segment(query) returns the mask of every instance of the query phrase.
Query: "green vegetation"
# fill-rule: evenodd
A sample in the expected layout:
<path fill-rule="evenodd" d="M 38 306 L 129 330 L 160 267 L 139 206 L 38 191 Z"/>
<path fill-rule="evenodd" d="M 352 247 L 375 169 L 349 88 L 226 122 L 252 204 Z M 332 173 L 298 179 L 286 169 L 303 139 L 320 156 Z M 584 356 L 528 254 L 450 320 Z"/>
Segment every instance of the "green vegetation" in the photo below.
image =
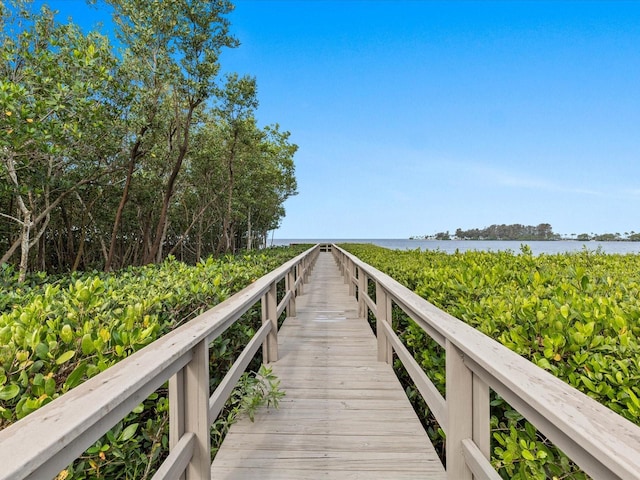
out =
<path fill-rule="evenodd" d="M 87 0 L 112 13 L 118 48 L 98 32 L 84 33 L 77 24 L 61 22 L 45 4 L 38 12 L 30 0 L 0 1 L 0 263 L 12 263 L 24 278 L 27 272 L 41 270 L 50 273 L 96 269 L 111 270 L 160 262 L 170 254 L 192 264 L 211 254 L 231 253 L 265 244 L 267 232 L 277 227 L 284 214 L 283 202 L 296 192 L 293 157 L 297 148 L 278 124 L 260 127 L 255 117 L 258 102 L 256 78 L 231 74 L 219 78 L 221 51 L 238 46 L 238 42 L 229 32 L 228 15 L 234 7 L 229 1 L 179 0 L 168 2 L 151 2 L 144 0 Z"/>
<path fill-rule="evenodd" d="M 391 276 L 435 305 L 469 324 L 635 423 L 640 421 L 640 255 L 610 255 L 585 250 L 579 253 L 535 256 L 523 245 L 520 253 L 471 251 L 451 255 L 436 251 L 391 251 L 376 246 L 347 244 L 345 248 L 363 260 Z M 492 396 L 492 463 L 504 479 L 588 478 L 501 398 Z M 395 311 L 396 330 L 443 395 L 445 388 L 444 351 L 413 322 Z M 442 432 L 428 414 L 428 410 L 411 386 L 407 389 L 433 440 L 441 442 Z M 403 375 L 401 366 L 396 365 L 398 371 Z"/>
<path fill-rule="evenodd" d="M 27 282 L 19 282 L 18 274 L 12 267 L 4 266 L 0 278 L 3 287 L 0 296 L 0 429 L 20 419 L 90 378 L 241 289 L 308 247 L 302 244 L 294 248 L 281 248 L 203 261 L 192 267 L 170 258 L 159 265 L 131 267 L 118 273 L 98 273 L 74 274 L 56 279 L 48 279 L 42 274 L 29 277 Z M 70 478 L 148 478 L 166 454 L 168 429 L 168 404 L 166 387 L 156 392 L 113 428 L 66 471 Z M 211 388 L 217 386 L 239 353 L 261 324 L 258 304 L 212 344 L 210 350 L 210 368 Z M 242 409 L 251 414 L 263 402 L 276 403 L 279 396 L 276 381 L 268 371 L 261 371 L 257 380 L 244 378 L 237 392 L 214 426 L 214 439 L 220 437 L 219 429 L 224 429 Z M 259 359 L 249 366 L 256 372 L 260 363 Z"/>
<path fill-rule="evenodd" d="M 531 226 L 518 224 L 506 225 L 492 225 L 486 228 L 465 230 L 458 228 L 455 233 L 456 238 L 460 239 L 477 240 L 557 240 L 561 236 L 554 234 L 550 224 L 543 223 L 536 226 Z"/>
<path fill-rule="evenodd" d="M 451 235 L 449 231 L 439 232 L 433 235 L 415 236 L 410 237 L 411 240 L 431 239 L 438 240 L 491 240 L 514 241 L 549 241 L 553 240 L 604 241 L 640 241 L 640 234 L 633 231 L 621 233 L 603 233 L 605 234 L 587 233 L 564 235 L 554 233 L 551 225 L 546 223 L 535 226 L 516 224 L 507 225 L 503 224 L 499 225 L 495 224 L 485 228 L 480 229 L 476 228 L 465 230 L 460 228 L 456 229 L 455 234 Z"/>

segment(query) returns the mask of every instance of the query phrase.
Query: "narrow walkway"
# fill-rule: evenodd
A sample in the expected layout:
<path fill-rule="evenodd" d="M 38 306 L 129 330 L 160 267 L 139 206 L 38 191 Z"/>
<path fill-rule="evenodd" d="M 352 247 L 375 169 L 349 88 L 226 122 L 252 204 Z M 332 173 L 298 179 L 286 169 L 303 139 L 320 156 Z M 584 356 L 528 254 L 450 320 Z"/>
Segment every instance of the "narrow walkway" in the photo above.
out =
<path fill-rule="evenodd" d="M 254 423 L 245 418 L 233 425 L 212 465 L 212 478 L 217 479 L 391 479 L 415 479 L 444 480 L 446 473 L 390 365 L 377 361 L 376 340 L 366 320 L 358 317 L 356 300 L 348 295 L 348 289 L 330 253 L 321 253 L 303 295 L 297 298 L 297 317 L 287 318 L 279 333 L 279 361 L 271 365 L 286 394 L 278 409 L 264 410 L 257 414 Z"/>

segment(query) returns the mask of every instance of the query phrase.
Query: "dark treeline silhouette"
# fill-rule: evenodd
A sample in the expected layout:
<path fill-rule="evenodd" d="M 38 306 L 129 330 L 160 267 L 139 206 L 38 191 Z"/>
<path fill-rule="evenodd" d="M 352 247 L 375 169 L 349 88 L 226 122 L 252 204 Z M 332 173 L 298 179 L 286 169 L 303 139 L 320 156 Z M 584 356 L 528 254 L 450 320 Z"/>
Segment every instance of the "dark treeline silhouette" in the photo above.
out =
<path fill-rule="evenodd" d="M 455 235 L 458 239 L 479 240 L 555 240 L 560 239 L 560 235 L 554 233 L 551 225 L 547 223 L 542 223 L 536 226 L 517 224 L 503 225 L 494 225 L 481 229 L 476 228 L 467 230 L 457 229 Z"/>

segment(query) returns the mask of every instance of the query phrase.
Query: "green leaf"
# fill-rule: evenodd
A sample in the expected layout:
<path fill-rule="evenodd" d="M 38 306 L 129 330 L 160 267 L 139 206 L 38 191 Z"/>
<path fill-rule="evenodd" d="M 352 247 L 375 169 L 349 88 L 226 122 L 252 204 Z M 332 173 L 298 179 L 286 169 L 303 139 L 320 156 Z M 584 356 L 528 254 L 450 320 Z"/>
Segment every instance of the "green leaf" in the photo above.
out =
<path fill-rule="evenodd" d="M 86 372 L 87 368 L 87 362 L 83 362 L 79 364 L 67 378 L 65 384 L 69 390 L 79 385 Z"/>
<path fill-rule="evenodd" d="M 12 384 L 0 388 L 0 400 L 5 401 L 10 400 L 16 397 L 20 392 L 20 387 L 16 384 L 12 383 Z"/>
<path fill-rule="evenodd" d="M 60 365 L 68 361 L 75 356 L 76 352 L 75 350 L 70 350 L 60 355 L 56 360 L 56 365 Z"/>
<path fill-rule="evenodd" d="M 73 332 L 70 326 L 71 325 L 65 324 L 62 329 L 60 333 L 60 336 L 64 343 L 69 343 L 72 341 L 73 337 Z"/>
<path fill-rule="evenodd" d="M 36 356 L 41 359 L 46 360 L 48 357 L 49 349 L 47 344 L 43 343 L 39 343 L 36 347 L 35 350 Z"/>
<path fill-rule="evenodd" d="M 52 398 L 55 393 L 56 389 L 56 382 L 54 378 L 50 377 L 45 379 L 45 393 Z"/>
<path fill-rule="evenodd" d="M 137 430 L 139 424 L 138 423 L 134 423 L 125 428 L 121 434 L 118 439 L 118 441 L 123 442 L 125 442 L 132 438 L 135 434 Z"/>
<path fill-rule="evenodd" d="M 522 457 L 530 461 L 534 461 L 535 459 L 534 455 L 528 450 L 522 450 Z"/>
<path fill-rule="evenodd" d="M 85 355 L 89 355 L 95 351 L 95 347 L 90 334 L 85 334 L 82 339 L 81 344 L 82 353 Z"/>
<path fill-rule="evenodd" d="M 597 389 L 590 379 L 587 377 L 582 375 L 580 378 L 584 385 L 590 390 L 594 392 L 597 392 Z"/>

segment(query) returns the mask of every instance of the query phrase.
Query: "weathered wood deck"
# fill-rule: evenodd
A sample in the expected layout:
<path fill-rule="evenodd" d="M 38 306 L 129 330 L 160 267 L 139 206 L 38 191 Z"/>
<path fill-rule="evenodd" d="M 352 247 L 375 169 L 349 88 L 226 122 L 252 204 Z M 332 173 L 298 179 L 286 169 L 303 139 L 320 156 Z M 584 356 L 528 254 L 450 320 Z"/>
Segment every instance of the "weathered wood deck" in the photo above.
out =
<path fill-rule="evenodd" d="M 279 360 L 271 365 L 286 394 L 278 409 L 263 410 L 257 413 L 254 424 L 245 418 L 233 425 L 212 465 L 212 476 L 216 479 L 367 479 L 445 479 L 444 469 L 390 365 L 378 361 L 376 340 L 366 320 L 358 317 L 357 301 L 348 295 L 348 289 L 330 253 L 321 253 L 302 296 L 297 298 L 297 316 L 286 320 L 279 333 Z"/>

